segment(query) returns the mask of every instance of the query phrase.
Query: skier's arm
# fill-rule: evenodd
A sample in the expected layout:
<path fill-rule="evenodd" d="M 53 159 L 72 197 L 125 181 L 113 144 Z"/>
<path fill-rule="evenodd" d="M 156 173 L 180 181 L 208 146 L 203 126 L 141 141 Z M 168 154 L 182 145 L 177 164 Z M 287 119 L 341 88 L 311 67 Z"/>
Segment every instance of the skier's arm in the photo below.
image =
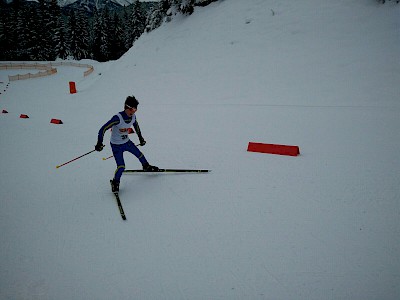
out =
<path fill-rule="evenodd" d="M 133 125 L 134 128 L 138 136 L 140 143 L 141 147 L 142 146 L 146 144 L 146 142 L 143 137 L 141 133 L 141 131 L 138 123 L 137 120 L 136 120 Z"/>
<path fill-rule="evenodd" d="M 114 115 L 110 120 L 101 127 L 98 133 L 98 139 L 97 144 L 102 144 L 105 132 L 113 126 L 119 124 L 119 119 L 117 115 Z"/>

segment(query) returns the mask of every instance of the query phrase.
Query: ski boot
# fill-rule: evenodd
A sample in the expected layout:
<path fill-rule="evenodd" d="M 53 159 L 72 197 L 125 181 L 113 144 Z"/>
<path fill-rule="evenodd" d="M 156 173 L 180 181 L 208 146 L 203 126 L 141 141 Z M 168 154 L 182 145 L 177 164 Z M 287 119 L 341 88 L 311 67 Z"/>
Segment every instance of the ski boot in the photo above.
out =
<path fill-rule="evenodd" d="M 147 163 L 148 164 L 144 164 L 143 166 L 143 170 L 146 172 L 158 172 L 159 170 L 159 168 L 155 166 L 153 166 Z"/>
<path fill-rule="evenodd" d="M 119 182 L 114 180 L 115 179 L 111 180 L 110 181 L 113 194 L 114 193 L 118 193 L 119 191 Z"/>

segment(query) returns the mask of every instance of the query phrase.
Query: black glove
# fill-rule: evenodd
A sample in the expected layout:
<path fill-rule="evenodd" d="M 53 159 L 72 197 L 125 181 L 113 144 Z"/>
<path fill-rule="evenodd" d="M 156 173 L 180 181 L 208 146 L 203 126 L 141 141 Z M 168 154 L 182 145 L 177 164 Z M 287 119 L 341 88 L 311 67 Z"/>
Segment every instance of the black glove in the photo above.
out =
<path fill-rule="evenodd" d="M 146 142 L 143 138 L 144 137 L 141 137 L 139 138 L 140 144 L 138 145 L 143 146 L 147 143 Z"/>
<path fill-rule="evenodd" d="M 95 146 L 95 150 L 100 152 L 101 151 L 103 150 L 104 146 L 103 144 L 98 142 Z"/>

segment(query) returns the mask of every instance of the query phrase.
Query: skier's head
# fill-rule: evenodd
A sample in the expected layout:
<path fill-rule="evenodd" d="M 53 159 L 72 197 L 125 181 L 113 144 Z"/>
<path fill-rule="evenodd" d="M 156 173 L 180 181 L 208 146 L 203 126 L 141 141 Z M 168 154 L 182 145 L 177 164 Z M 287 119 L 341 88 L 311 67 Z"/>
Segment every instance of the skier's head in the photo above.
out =
<path fill-rule="evenodd" d="M 137 99 L 133 96 L 128 96 L 125 101 L 124 108 L 125 109 L 130 109 L 135 108 L 136 110 L 139 103 Z"/>

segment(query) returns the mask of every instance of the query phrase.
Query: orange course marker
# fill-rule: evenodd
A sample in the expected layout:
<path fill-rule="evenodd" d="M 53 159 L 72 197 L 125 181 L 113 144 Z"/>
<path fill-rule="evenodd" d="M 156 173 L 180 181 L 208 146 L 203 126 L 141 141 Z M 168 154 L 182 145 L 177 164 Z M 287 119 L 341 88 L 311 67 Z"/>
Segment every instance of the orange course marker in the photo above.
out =
<path fill-rule="evenodd" d="M 70 94 L 72 94 L 77 93 L 76 88 L 75 82 L 69 82 Z"/>

